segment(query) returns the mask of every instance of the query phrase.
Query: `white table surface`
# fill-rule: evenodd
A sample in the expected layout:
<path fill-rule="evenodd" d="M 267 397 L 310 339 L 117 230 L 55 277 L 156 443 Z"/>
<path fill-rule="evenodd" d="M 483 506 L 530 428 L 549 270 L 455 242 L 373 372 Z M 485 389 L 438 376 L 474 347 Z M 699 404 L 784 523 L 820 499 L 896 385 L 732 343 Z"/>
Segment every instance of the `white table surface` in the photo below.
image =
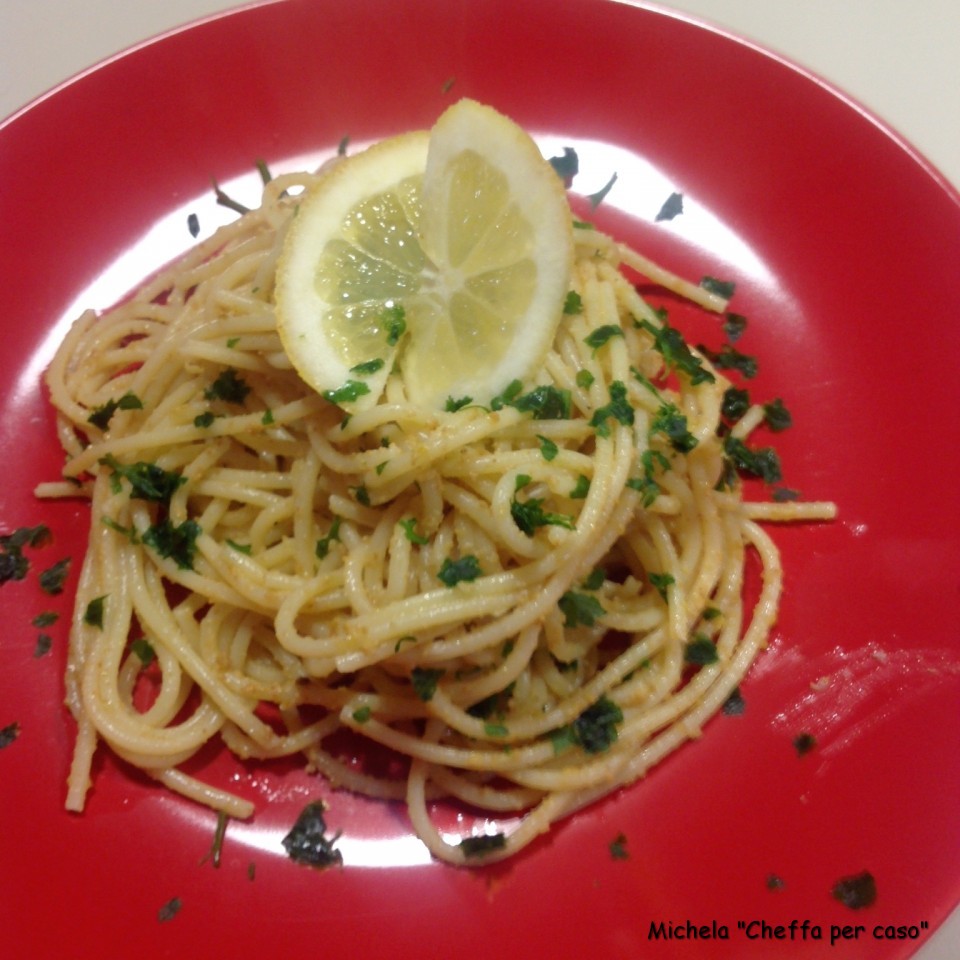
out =
<path fill-rule="evenodd" d="M 845 93 L 893 129 L 956 188 L 960 188 L 960 2 L 956 0 L 673 0 L 665 4 L 765 47 L 806 68 Z M 56 85 L 122 49 L 184 23 L 238 5 L 225 0 L 0 0 L 0 118 L 7 117 Z M 960 913 L 958 909 L 919 953 L 916 960 L 955 960 L 960 954 Z"/>

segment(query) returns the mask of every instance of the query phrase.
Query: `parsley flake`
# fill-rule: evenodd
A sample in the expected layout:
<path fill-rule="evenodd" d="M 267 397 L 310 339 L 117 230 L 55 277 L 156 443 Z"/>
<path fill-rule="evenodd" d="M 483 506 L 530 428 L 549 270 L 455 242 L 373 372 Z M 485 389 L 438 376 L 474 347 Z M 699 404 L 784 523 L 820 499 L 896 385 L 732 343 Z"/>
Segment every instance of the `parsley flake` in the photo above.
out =
<path fill-rule="evenodd" d="M 298 863 L 320 869 L 324 869 L 334 865 L 342 865 L 342 855 L 334 846 L 341 835 L 339 831 L 331 838 L 326 837 L 327 828 L 323 814 L 327 807 L 320 801 L 314 801 L 307 805 L 299 815 L 294 825 L 281 842 L 289 857 Z"/>
<path fill-rule="evenodd" d="M 673 192 L 664 202 L 655 217 L 655 222 L 668 221 L 683 213 L 683 195 L 679 192 Z"/>
<path fill-rule="evenodd" d="M 219 400 L 236 405 L 242 405 L 251 388 L 233 367 L 228 367 L 221 371 L 217 377 L 204 393 L 205 398 L 209 400 Z"/>
<path fill-rule="evenodd" d="M 467 555 L 456 560 L 447 557 L 443 562 L 437 576 L 445 585 L 451 588 L 462 582 L 471 582 L 482 574 L 478 558 L 473 555 Z"/>

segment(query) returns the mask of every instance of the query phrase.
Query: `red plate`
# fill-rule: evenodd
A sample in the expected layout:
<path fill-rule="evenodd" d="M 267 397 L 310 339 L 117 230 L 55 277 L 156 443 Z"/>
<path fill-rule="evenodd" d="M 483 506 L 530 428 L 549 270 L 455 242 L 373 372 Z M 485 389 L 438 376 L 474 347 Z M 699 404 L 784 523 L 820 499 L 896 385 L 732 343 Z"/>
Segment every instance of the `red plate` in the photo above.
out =
<path fill-rule="evenodd" d="M 960 585 L 958 397 L 960 200 L 916 155 L 861 110 L 805 73 L 751 46 L 662 11 L 602 0 L 447 0 L 290 2 L 248 7 L 141 46 L 58 89 L 0 128 L 0 245 L 5 273 L 0 514 L 5 529 L 46 521 L 56 542 L 34 551 L 31 576 L 0 588 L 0 730 L 18 722 L 21 735 L 0 752 L 0 934 L 6 955 L 21 957 L 248 957 L 289 955 L 435 957 L 761 957 L 782 949 L 792 957 L 907 958 L 960 900 L 960 656 L 955 618 Z M 205 233 L 226 213 L 210 199 L 211 176 L 242 194 L 258 157 L 279 170 L 332 151 L 345 134 L 355 144 L 430 122 L 461 94 L 492 103 L 530 129 L 550 151 L 570 143 L 581 155 L 580 190 L 590 192 L 619 175 L 597 218 L 606 226 L 693 278 L 708 273 L 738 282 L 734 307 L 751 320 L 741 346 L 762 359 L 755 393 L 786 398 L 797 425 L 777 439 L 789 486 L 840 503 L 839 523 L 779 530 L 789 585 L 775 639 L 743 687 L 745 714 L 721 717 L 644 781 L 573 818 L 509 865 L 469 872 L 427 862 L 400 810 L 336 794 L 296 770 L 234 768 L 222 757 L 211 762 L 259 805 L 253 824 L 229 826 L 219 869 L 205 861 L 216 819 L 103 758 L 85 815 L 61 811 L 73 728 L 60 704 L 68 611 L 84 539 L 85 511 L 75 504 L 39 505 L 30 495 L 35 482 L 54 477 L 61 459 L 37 379 L 67 316 L 86 305 L 101 307 L 190 242 L 186 214 L 196 212 Z M 308 797 L 329 796 L 329 824 L 343 830 L 344 870 L 318 874 L 287 861 L 278 841 Z M 835 880 L 866 870 L 877 880 L 876 905 L 854 912 L 830 897 Z M 67 556 L 75 558 L 65 594 L 51 599 L 37 590 L 35 570 Z M 686 929 L 687 920 L 730 939 L 652 940 L 654 925 Z M 37 612 L 59 610 L 50 654 L 35 657 Z M 655 215 L 674 189 L 685 196 L 682 216 L 656 224 Z M 800 758 L 791 741 L 804 730 L 816 736 L 817 748 Z M 608 844 L 623 832 L 630 858 L 613 859 Z M 182 909 L 166 923 L 157 914 L 175 896 Z M 831 925 L 848 926 L 850 939 L 830 945 Z"/>

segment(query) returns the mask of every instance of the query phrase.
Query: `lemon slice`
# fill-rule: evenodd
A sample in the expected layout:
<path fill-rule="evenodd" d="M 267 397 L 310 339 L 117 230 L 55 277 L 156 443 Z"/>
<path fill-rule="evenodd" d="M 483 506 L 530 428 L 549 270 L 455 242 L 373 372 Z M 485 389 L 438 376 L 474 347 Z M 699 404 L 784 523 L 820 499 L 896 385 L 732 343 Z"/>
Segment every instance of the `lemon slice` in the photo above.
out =
<path fill-rule="evenodd" d="M 431 130 L 411 133 L 385 140 L 336 164 L 302 202 L 287 237 L 277 269 L 276 298 L 279 333 L 291 362 L 309 386 L 342 404 L 362 407 L 376 402 L 391 372 L 401 377 L 409 400 L 425 408 L 441 408 L 449 397 L 486 403 L 514 380 L 528 378 L 541 365 L 555 335 L 569 286 L 573 252 L 572 223 L 562 181 L 522 128 L 492 108 L 463 99 L 443 113 Z"/>

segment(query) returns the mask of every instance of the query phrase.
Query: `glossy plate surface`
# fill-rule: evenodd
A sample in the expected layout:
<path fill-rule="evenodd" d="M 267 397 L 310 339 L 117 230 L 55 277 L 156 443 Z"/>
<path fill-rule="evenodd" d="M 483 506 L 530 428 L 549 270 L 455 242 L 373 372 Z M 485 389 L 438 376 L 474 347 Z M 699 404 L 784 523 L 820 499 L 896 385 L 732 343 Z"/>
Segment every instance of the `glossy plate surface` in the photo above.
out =
<path fill-rule="evenodd" d="M 0 127 L 0 247 L 4 271 L 0 515 L 2 530 L 45 522 L 55 543 L 35 550 L 28 580 L 0 587 L 0 730 L 18 724 L 19 736 L 0 752 L 0 953 L 18 957 L 381 956 L 420 958 L 637 957 L 908 957 L 918 948 L 909 926 L 936 928 L 960 897 L 960 649 L 955 618 L 960 589 L 958 396 L 960 199 L 913 153 L 861 110 L 810 76 L 744 43 L 662 11 L 603 0 L 448 0 L 291 2 L 252 6 L 147 43 L 64 86 Z M 427 862 L 399 810 L 335 793 L 295 769 L 238 767 L 221 755 L 209 758 L 212 770 L 259 805 L 253 824 L 229 826 L 219 868 L 207 861 L 216 817 L 147 784 L 105 757 L 86 811 L 80 818 L 61 811 L 73 728 L 60 703 L 69 606 L 85 538 L 86 512 L 78 503 L 38 504 L 30 491 L 56 475 L 61 458 L 38 378 L 68 318 L 86 306 L 102 308 L 191 242 L 186 216 L 196 212 L 204 235 L 229 214 L 211 200 L 211 177 L 255 202 L 254 160 L 281 171 L 330 154 L 345 135 L 355 145 L 430 122 L 458 95 L 489 102 L 527 126 L 549 154 L 574 145 L 582 161 L 576 188 L 588 194 L 619 175 L 595 219 L 682 273 L 736 280 L 735 309 L 750 319 L 740 347 L 761 359 L 755 395 L 784 397 L 796 426 L 776 439 L 790 487 L 840 504 L 838 523 L 779 530 L 788 586 L 774 641 L 743 686 L 744 715 L 723 716 L 643 781 L 573 818 L 509 865 L 467 873 Z M 329 800 L 329 824 L 343 830 L 344 870 L 318 874 L 287 861 L 278 842 L 308 798 Z M 866 870 L 877 879 L 876 905 L 855 913 L 830 897 L 836 880 Z M 68 555 L 74 559 L 65 593 L 52 599 L 38 590 L 36 571 Z M 684 928 L 690 920 L 730 939 L 652 940 L 652 923 Z M 655 223 L 660 206 L 674 190 L 685 196 L 682 216 Z M 784 941 L 749 939 L 792 919 L 809 926 L 783 929 Z M 792 739 L 804 731 L 816 736 L 816 749 L 799 758 Z M 608 845 L 622 832 L 630 857 L 614 859 Z M 43 630 L 31 620 L 51 608 L 62 617 Z M 876 927 L 903 927 L 902 939 L 876 939 Z M 850 939 L 830 945 L 831 925 L 848 926 Z M 175 897 L 182 909 L 165 923 L 157 915 Z M 35 656 L 40 632 L 52 636 L 52 651 Z M 720 345 L 716 325 L 693 334 Z"/>

